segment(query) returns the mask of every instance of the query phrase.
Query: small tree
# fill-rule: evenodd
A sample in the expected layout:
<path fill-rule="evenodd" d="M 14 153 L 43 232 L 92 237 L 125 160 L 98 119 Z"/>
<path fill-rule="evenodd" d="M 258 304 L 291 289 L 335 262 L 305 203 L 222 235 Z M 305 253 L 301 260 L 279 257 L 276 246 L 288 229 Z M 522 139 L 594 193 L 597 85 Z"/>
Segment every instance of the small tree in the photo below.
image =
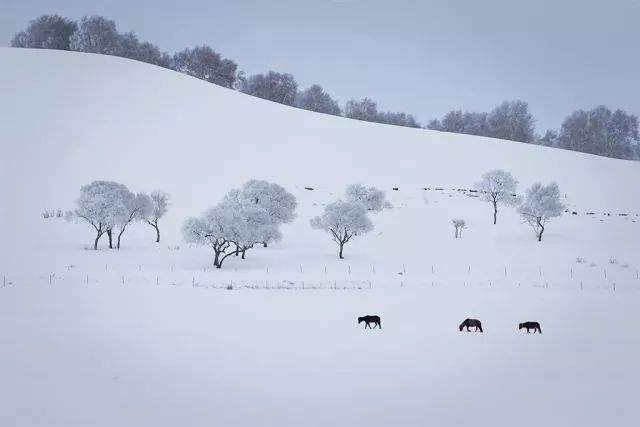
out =
<path fill-rule="evenodd" d="M 455 238 L 461 238 L 462 236 L 462 230 L 466 228 L 466 224 L 465 220 L 461 219 L 453 219 L 452 222 L 453 225 L 455 230 Z"/>
<path fill-rule="evenodd" d="M 165 215 L 168 209 L 169 201 L 169 195 L 163 191 L 157 190 L 152 192 L 149 196 L 151 203 L 151 210 L 146 211 L 145 222 L 156 230 L 156 243 L 160 242 L 159 220 Z"/>
<path fill-rule="evenodd" d="M 312 218 L 310 222 L 312 228 L 316 229 L 323 230 L 329 233 L 333 241 L 339 245 L 338 259 L 344 259 L 343 254 L 344 245 L 350 241 L 353 237 L 367 233 L 373 230 L 373 225 L 367 215 L 367 210 L 362 204 L 339 200 L 326 206 L 322 215 Z"/>
<path fill-rule="evenodd" d="M 565 207 L 560 200 L 560 194 L 558 186 L 555 182 L 545 186 L 540 183 L 536 183 L 526 190 L 526 195 L 523 203 L 519 208 L 519 212 L 525 222 L 532 227 L 539 242 L 541 243 L 546 224 L 553 218 L 561 216 Z"/>
<path fill-rule="evenodd" d="M 518 181 L 508 172 L 499 169 L 489 171 L 482 175 L 481 180 L 475 184 L 476 189 L 480 192 L 480 199 L 486 202 L 492 203 L 493 209 L 493 223 L 496 224 L 497 220 L 498 205 L 503 204 L 509 206 L 514 206 L 519 203 L 519 199 L 515 193 L 517 188 Z"/>
<path fill-rule="evenodd" d="M 124 199 L 122 202 L 124 209 L 118 223 L 119 229 L 119 233 L 117 237 L 117 242 L 116 246 L 119 250 L 121 246 L 121 239 L 128 225 L 134 221 L 143 221 L 153 209 L 153 204 L 150 197 L 142 192 L 135 195 L 129 192 L 127 193 L 122 193 L 121 195 Z"/>
<path fill-rule="evenodd" d="M 389 208 L 391 205 L 386 199 L 385 193 L 375 187 L 366 187 L 360 184 L 355 184 L 348 186 L 346 191 L 347 201 L 362 204 L 368 211 L 379 212 L 386 208 Z"/>

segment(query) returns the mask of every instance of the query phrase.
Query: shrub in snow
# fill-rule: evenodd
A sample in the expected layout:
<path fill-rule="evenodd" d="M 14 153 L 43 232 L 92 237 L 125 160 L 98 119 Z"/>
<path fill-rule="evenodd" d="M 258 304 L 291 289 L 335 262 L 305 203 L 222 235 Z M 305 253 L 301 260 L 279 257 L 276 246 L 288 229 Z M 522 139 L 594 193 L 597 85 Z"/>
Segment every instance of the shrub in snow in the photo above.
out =
<path fill-rule="evenodd" d="M 157 190 L 150 193 L 149 197 L 150 201 L 150 209 L 144 211 L 144 221 L 156 230 L 156 243 L 160 242 L 159 220 L 165 215 L 168 209 L 169 199 L 169 195 L 162 191 Z"/>
<path fill-rule="evenodd" d="M 525 199 L 518 209 L 521 216 L 533 229 L 538 240 L 542 242 L 542 237 L 546 225 L 552 218 L 561 216 L 565 207 L 560 201 L 560 193 L 557 183 L 552 183 L 545 186 L 540 183 L 534 183 L 526 192 Z"/>
<path fill-rule="evenodd" d="M 489 171 L 483 174 L 480 181 L 474 185 L 476 189 L 480 194 L 480 199 L 486 202 L 490 202 L 493 207 L 493 223 L 497 224 L 497 219 L 498 205 L 503 204 L 509 206 L 514 206 L 519 203 L 519 199 L 515 193 L 517 188 L 518 181 L 507 171 L 497 169 Z"/>
<path fill-rule="evenodd" d="M 347 187 L 346 194 L 346 198 L 348 202 L 359 203 L 363 205 L 367 210 L 377 212 L 382 211 L 383 209 L 391 207 L 390 203 L 386 200 L 386 196 L 384 192 L 374 187 L 366 187 L 360 184 L 354 184 Z"/>
<path fill-rule="evenodd" d="M 610 257 L 609 260 L 609 264 L 614 265 L 618 264 L 618 260 L 614 257 Z"/>
<path fill-rule="evenodd" d="M 353 237 L 367 233 L 373 230 L 373 225 L 368 217 L 366 208 L 360 203 L 339 200 L 326 206 L 322 215 L 315 217 L 310 221 L 312 228 L 326 231 L 339 246 L 338 257 L 343 260 L 343 251 L 344 245 L 350 241 Z"/>
<path fill-rule="evenodd" d="M 466 228 L 466 224 L 465 220 L 461 219 L 453 219 L 452 222 L 455 232 L 455 238 L 461 238 L 462 234 L 462 230 Z"/>

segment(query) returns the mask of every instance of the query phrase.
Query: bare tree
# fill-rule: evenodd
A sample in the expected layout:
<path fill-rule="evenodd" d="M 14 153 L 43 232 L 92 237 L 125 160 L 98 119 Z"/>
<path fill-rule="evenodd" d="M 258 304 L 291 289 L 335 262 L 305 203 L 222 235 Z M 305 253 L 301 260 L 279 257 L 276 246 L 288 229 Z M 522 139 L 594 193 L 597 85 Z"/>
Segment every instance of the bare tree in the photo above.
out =
<path fill-rule="evenodd" d="M 462 230 L 466 228 L 466 224 L 465 220 L 461 219 L 453 219 L 452 222 L 453 225 L 455 230 L 455 238 L 461 238 L 462 236 Z"/>

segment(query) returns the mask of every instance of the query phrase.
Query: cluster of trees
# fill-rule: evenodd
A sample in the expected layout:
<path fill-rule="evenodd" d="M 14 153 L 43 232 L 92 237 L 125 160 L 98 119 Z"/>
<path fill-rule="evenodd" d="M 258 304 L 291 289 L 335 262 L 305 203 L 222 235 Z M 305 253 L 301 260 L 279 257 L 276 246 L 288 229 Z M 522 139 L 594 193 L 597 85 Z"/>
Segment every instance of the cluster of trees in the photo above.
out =
<path fill-rule="evenodd" d="M 343 111 L 338 102 L 320 86 L 316 84 L 300 91 L 294 75 L 272 71 L 248 76 L 238 70 L 238 64 L 232 60 L 224 58 L 210 47 L 205 45 L 185 49 L 172 55 L 162 51 L 152 43 L 139 40 L 134 32 L 118 33 L 115 21 L 99 16 L 87 16 L 76 22 L 57 15 L 43 15 L 31 21 L 26 29 L 15 34 L 10 43 L 13 47 L 69 50 L 118 56 L 141 61 L 164 67 L 225 87 L 238 90 L 254 96 L 303 109 L 333 115 L 401 126 L 420 127 L 419 123 L 409 114 L 398 112 L 378 112 L 376 103 L 367 98 L 360 100 L 353 99 L 347 102 Z M 363 115 L 359 110 L 366 111 Z"/>
<path fill-rule="evenodd" d="M 572 113 L 564 120 L 559 131 L 547 130 L 543 136 L 535 134 L 535 121 L 525 101 L 505 101 L 490 112 L 464 112 L 460 110 L 450 111 L 440 119 L 431 120 L 426 127 L 434 130 L 490 137 L 543 145 L 622 159 L 640 159 L 640 143 L 638 118 L 620 109 L 613 111 L 602 105 L 589 110 L 579 110 Z"/>
<path fill-rule="evenodd" d="M 373 230 L 373 224 L 368 215 L 369 212 L 375 213 L 391 206 L 386 200 L 386 196 L 384 192 L 374 187 L 366 187 L 360 184 L 355 184 L 348 187 L 346 191 L 346 199 L 327 204 L 322 214 L 311 219 L 310 223 L 312 228 L 325 231 L 338 246 L 338 259 L 343 259 L 344 246 L 356 236 L 363 235 Z"/>
<path fill-rule="evenodd" d="M 123 236 L 128 226 L 135 221 L 145 223 L 152 227 L 155 231 L 156 242 L 160 242 L 160 234 L 159 221 L 166 213 L 168 209 L 168 194 L 162 191 L 154 191 L 149 194 L 143 193 L 133 193 L 124 185 L 116 182 L 108 181 L 94 181 L 80 188 L 80 196 L 76 202 L 76 208 L 72 211 L 68 211 L 66 215 L 67 220 L 88 223 L 96 232 L 93 249 L 97 251 L 99 240 L 105 233 L 108 237 L 109 248 L 114 249 L 114 234 L 116 238 L 115 248 L 120 249 Z"/>
<path fill-rule="evenodd" d="M 296 198 L 282 187 L 277 184 L 259 180 L 250 180 L 239 189 L 231 190 L 220 203 L 204 212 L 200 217 L 187 219 L 184 224 L 182 230 L 185 241 L 195 244 L 210 246 L 214 252 L 214 264 L 216 268 L 221 268 L 224 261 L 230 256 L 235 255 L 245 259 L 247 250 L 252 248 L 257 244 L 262 244 L 265 248 L 270 243 L 280 240 L 282 236 L 280 229 L 281 225 L 292 221 L 295 217 L 295 210 L 297 206 Z"/>
<path fill-rule="evenodd" d="M 519 213 L 524 222 L 531 226 L 535 233 L 537 239 L 541 242 L 545 227 L 551 219 L 561 216 L 565 208 L 560 199 L 560 193 L 558 185 L 554 182 L 547 185 L 536 183 L 526 190 L 524 199 L 516 194 L 518 182 L 509 172 L 497 169 L 489 171 L 482 175 L 481 180 L 474 185 L 480 195 L 480 199 L 491 204 L 493 224 L 497 224 L 498 207 L 502 205 L 507 206 L 517 207 Z"/>
<path fill-rule="evenodd" d="M 436 119 L 429 122 L 427 128 L 434 130 L 490 137 L 530 143 L 535 140 L 535 121 L 528 109 L 528 104 L 523 101 L 518 100 L 514 101 L 505 101 L 488 113 L 464 112 L 460 110 L 449 111 L 442 119 Z"/>

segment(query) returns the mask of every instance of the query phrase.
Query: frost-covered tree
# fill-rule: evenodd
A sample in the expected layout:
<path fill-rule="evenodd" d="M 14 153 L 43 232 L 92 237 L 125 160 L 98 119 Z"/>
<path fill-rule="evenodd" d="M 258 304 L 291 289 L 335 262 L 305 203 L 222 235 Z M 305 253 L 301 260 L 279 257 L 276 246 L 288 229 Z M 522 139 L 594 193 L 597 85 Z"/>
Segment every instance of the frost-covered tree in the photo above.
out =
<path fill-rule="evenodd" d="M 378 119 L 377 103 L 369 98 L 364 98 L 361 100 L 352 99 L 346 102 L 344 112 L 344 116 L 348 118 L 372 122 L 376 122 Z"/>
<path fill-rule="evenodd" d="M 80 196 L 76 202 L 77 207 L 68 217 L 68 219 L 77 219 L 88 223 L 93 227 L 96 232 L 93 248 L 97 250 L 99 240 L 103 234 L 110 233 L 123 216 L 125 208 L 123 204 L 123 195 L 128 193 L 128 189 L 123 185 L 115 182 L 105 181 L 95 181 L 80 188 Z"/>
<path fill-rule="evenodd" d="M 152 211 L 153 207 L 153 203 L 150 197 L 143 193 L 134 194 L 128 191 L 126 192 L 120 192 L 118 196 L 122 198 L 121 203 L 124 208 L 121 212 L 121 215 L 118 219 L 117 224 L 119 231 L 117 238 L 116 248 L 120 250 L 122 237 L 128 225 L 134 221 L 144 221 Z"/>
<path fill-rule="evenodd" d="M 233 61 L 223 58 L 208 45 L 194 47 L 192 50 L 188 48 L 174 54 L 173 61 L 173 66 L 175 70 L 218 85 L 229 88 L 233 87 L 238 76 L 237 71 L 237 64 Z"/>
<path fill-rule="evenodd" d="M 565 207 L 560 200 L 560 194 L 558 186 L 555 182 L 545 186 L 540 183 L 536 183 L 526 190 L 525 198 L 518 210 L 523 220 L 532 227 L 539 242 L 541 243 L 546 224 L 553 218 L 561 216 Z"/>
<path fill-rule="evenodd" d="M 69 50 L 69 40 L 71 36 L 77 29 L 77 24 L 73 21 L 58 15 L 43 15 L 31 21 L 26 29 L 16 34 L 9 44 L 13 47 Z"/>
<path fill-rule="evenodd" d="M 241 92 L 261 98 L 287 105 L 295 105 L 297 90 L 297 83 L 293 75 L 285 73 L 281 73 L 270 71 L 266 74 L 259 74 L 253 75 L 247 78 L 243 78 L 239 88 Z"/>
<path fill-rule="evenodd" d="M 516 194 L 518 182 L 509 172 L 503 170 L 495 169 L 487 172 L 483 174 L 480 181 L 475 184 L 475 188 L 479 191 L 481 200 L 492 204 L 493 210 L 493 224 L 497 223 L 498 206 L 502 204 L 509 206 L 514 206 L 519 203 L 519 199 Z"/>
<path fill-rule="evenodd" d="M 281 235 L 278 228 L 280 223 L 274 221 L 265 208 L 255 203 L 249 203 L 241 199 L 241 192 L 237 190 L 232 190 L 225 198 L 223 203 L 236 213 L 236 223 L 227 238 L 233 242 L 236 247 L 236 255 L 242 254 L 244 260 L 248 249 L 253 248 L 255 244 L 268 242 L 281 239 Z"/>
<path fill-rule="evenodd" d="M 490 136 L 496 138 L 529 143 L 535 141 L 535 121 L 528 109 L 528 103 L 518 100 L 514 101 L 505 101 L 490 112 L 487 117 L 487 122 Z"/>
<path fill-rule="evenodd" d="M 361 184 L 351 184 L 346 191 L 346 200 L 355 203 L 360 203 L 369 211 L 379 212 L 386 208 L 391 207 L 390 203 L 386 200 L 386 196 L 384 192 L 374 187 L 366 187 Z"/>
<path fill-rule="evenodd" d="M 280 185 L 262 180 L 254 180 L 247 181 L 240 190 L 237 196 L 244 204 L 255 205 L 265 210 L 276 230 L 265 234 L 265 240 L 261 242 L 264 247 L 268 247 L 268 243 L 279 238 L 280 234 L 277 230 L 278 226 L 282 224 L 289 223 L 295 218 L 295 211 L 297 206 L 297 202 L 295 197 Z"/>
<path fill-rule="evenodd" d="M 387 124 L 406 127 L 420 128 L 422 126 L 416 120 L 413 115 L 402 112 L 379 112 L 376 122 Z"/>
<path fill-rule="evenodd" d="M 115 22 L 100 16 L 95 15 L 88 17 L 83 17 L 77 29 L 70 38 L 70 49 L 75 51 L 104 54 L 109 55 L 122 55 L 122 39 L 116 28 Z"/>
<path fill-rule="evenodd" d="M 167 213 L 169 202 L 169 195 L 163 191 L 157 190 L 150 193 L 149 197 L 151 202 L 151 209 L 146 210 L 145 222 L 155 229 L 156 233 L 156 243 L 160 243 L 160 237 L 159 220 Z"/>
<path fill-rule="evenodd" d="M 558 142 L 558 134 L 559 133 L 554 130 L 547 130 L 543 136 L 539 139 L 538 144 L 541 145 L 546 146 L 553 147 L 557 146 Z"/>
<path fill-rule="evenodd" d="M 221 268 L 224 260 L 235 253 L 233 242 L 229 240 L 229 236 L 233 235 L 233 229 L 236 225 L 235 213 L 224 206 L 217 206 L 208 210 L 199 218 L 191 218 L 186 221 L 182 229 L 183 235 L 186 242 L 202 245 L 210 245 L 214 252 L 214 259 L 213 263 L 216 268 Z"/>
<path fill-rule="evenodd" d="M 344 245 L 350 241 L 353 237 L 365 234 L 373 230 L 373 225 L 367 214 L 367 210 L 362 204 L 339 200 L 326 206 L 322 215 L 312 218 L 310 222 L 312 228 L 325 231 L 331 236 L 332 240 L 338 244 L 339 248 L 338 254 L 339 259 L 343 259 L 343 251 Z"/>
<path fill-rule="evenodd" d="M 244 252 L 254 244 L 250 242 L 252 238 L 248 216 L 243 216 L 243 212 L 237 210 L 233 204 L 223 202 L 215 207 L 208 210 L 199 218 L 191 218 L 186 221 L 182 229 L 185 241 L 196 244 L 211 246 L 214 252 L 214 263 L 215 268 L 221 268 L 225 259 L 239 252 Z"/>
<path fill-rule="evenodd" d="M 632 159 L 640 143 L 638 127 L 638 118 L 619 109 L 613 112 L 604 106 L 599 106 L 591 110 L 579 110 L 574 112 L 566 118 L 562 124 L 558 138 L 558 146 L 566 149 L 617 158 Z"/>
<path fill-rule="evenodd" d="M 317 112 L 339 116 L 342 112 L 337 101 L 332 98 L 328 93 L 324 91 L 322 87 L 318 85 L 312 85 L 312 86 L 297 94 L 296 102 L 296 106 L 303 109 Z"/>
<path fill-rule="evenodd" d="M 120 43 L 121 45 L 119 54 L 123 57 L 160 66 L 167 68 L 170 68 L 171 64 L 171 58 L 165 53 L 161 52 L 159 48 L 151 43 L 140 41 L 134 32 L 129 32 L 120 36 Z"/>
<path fill-rule="evenodd" d="M 455 232 L 455 238 L 461 238 L 462 236 L 462 230 L 466 228 L 466 223 L 464 219 L 453 219 L 452 222 Z"/>

